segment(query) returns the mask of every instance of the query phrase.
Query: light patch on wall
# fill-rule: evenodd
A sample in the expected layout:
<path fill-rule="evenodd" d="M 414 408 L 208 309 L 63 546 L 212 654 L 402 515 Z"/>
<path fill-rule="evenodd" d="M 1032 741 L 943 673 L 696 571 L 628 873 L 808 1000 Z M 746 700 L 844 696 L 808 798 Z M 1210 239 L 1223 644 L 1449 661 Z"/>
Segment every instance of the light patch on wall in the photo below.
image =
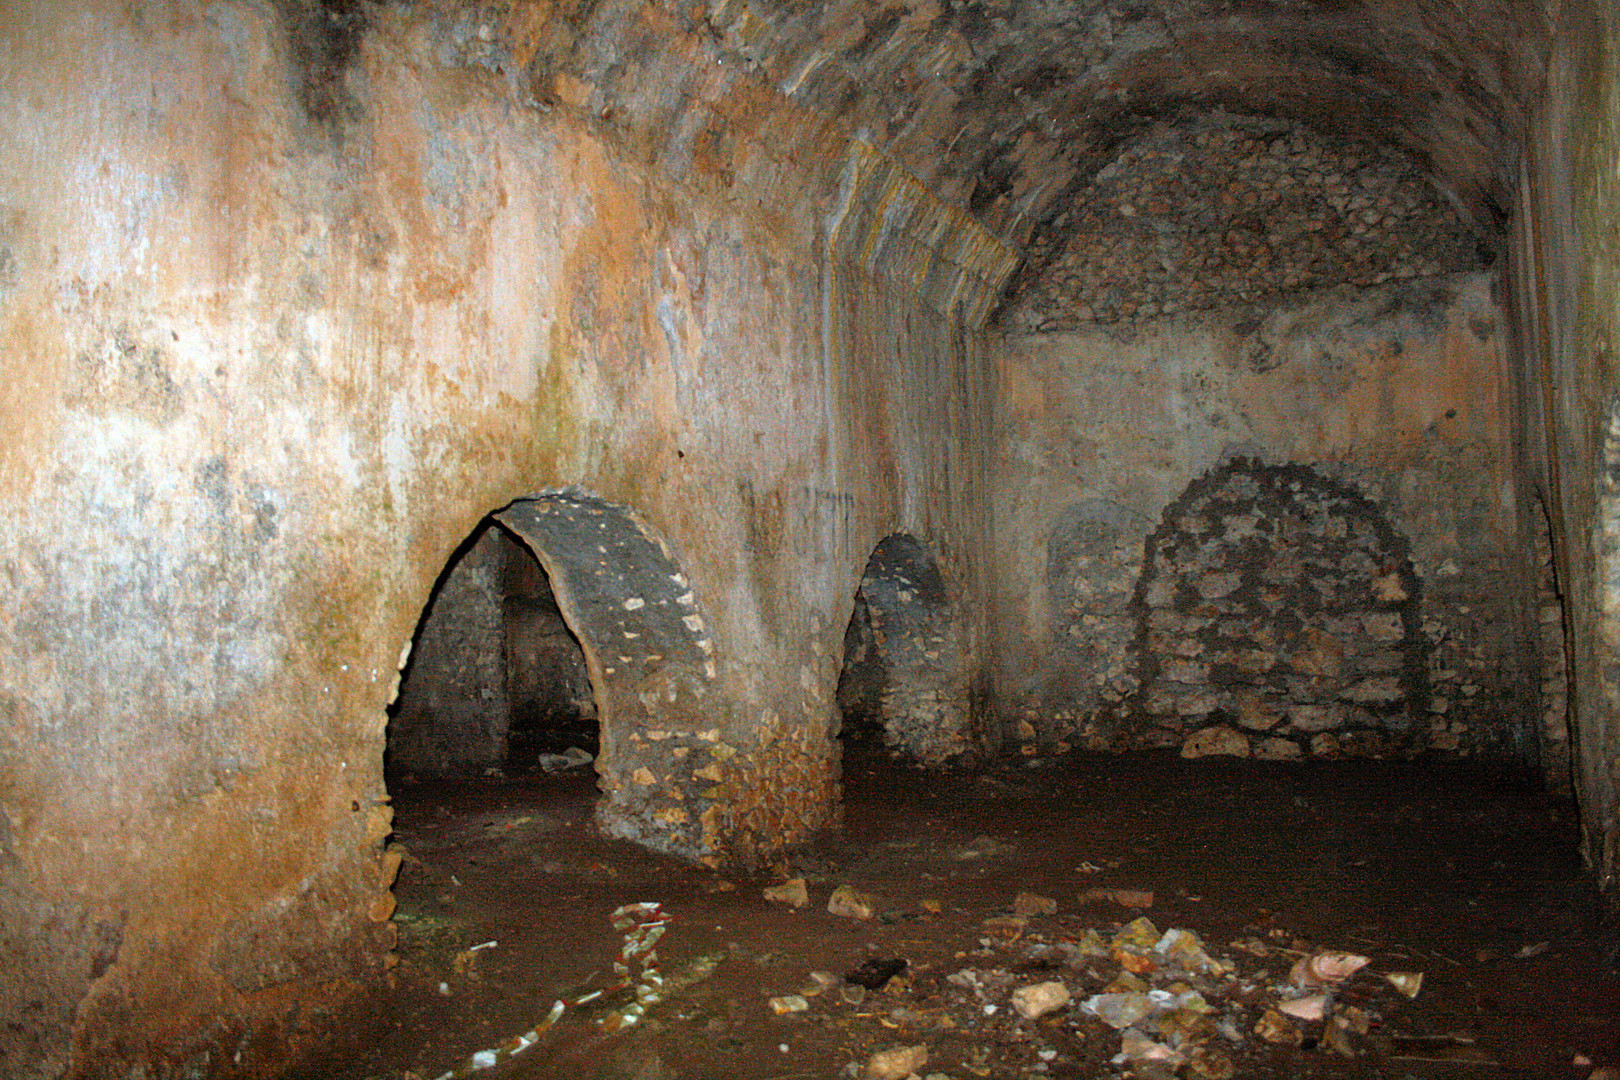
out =
<path fill-rule="evenodd" d="M 76 159 L 67 178 L 67 187 L 75 193 L 78 210 L 77 226 L 84 243 L 67 248 L 78 256 L 70 271 L 88 282 L 110 281 L 123 275 L 132 263 L 145 263 L 151 251 L 151 228 L 154 219 L 173 193 L 167 177 L 144 170 L 108 154 Z"/>
<path fill-rule="evenodd" d="M 387 483 L 395 513 L 403 515 L 408 511 L 408 480 L 414 473 L 415 456 L 410 445 L 411 413 L 408 403 L 404 399 L 397 397 L 390 402 L 387 429 L 383 436 L 381 448 Z"/>

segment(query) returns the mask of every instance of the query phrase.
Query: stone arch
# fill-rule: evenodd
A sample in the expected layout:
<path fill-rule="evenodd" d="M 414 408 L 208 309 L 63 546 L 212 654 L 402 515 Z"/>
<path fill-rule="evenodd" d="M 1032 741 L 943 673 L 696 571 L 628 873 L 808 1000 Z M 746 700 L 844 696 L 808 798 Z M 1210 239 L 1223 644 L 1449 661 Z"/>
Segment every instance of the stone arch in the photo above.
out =
<path fill-rule="evenodd" d="M 690 585 L 666 543 L 634 512 L 574 488 L 516 500 L 485 518 L 440 582 L 436 603 L 452 585 L 472 595 L 476 609 L 467 621 L 478 625 L 483 647 L 466 651 L 473 681 L 494 686 L 488 667 L 508 661 L 504 645 L 492 647 L 486 626 L 500 617 L 499 575 L 476 564 L 462 572 L 461 565 L 486 546 L 499 550 L 490 536 L 505 536 L 531 554 L 544 575 L 558 616 L 580 646 L 600 734 L 596 765 L 602 794 L 596 814 L 604 832 L 687 858 L 704 858 L 714 843 L 701 824 L 706 799 L 699 793 L 711 783 L 694 772 L 712 767 L 725 753 L 716 731 L 698 722 L 716 677 L 713 645 Z M 491 711 L 510 711 L 510 702 L 492 688 L 486 700 Z"/>
<path fill-rule="evenodd" d="M 1427 703 L 1426 647 L 1421 631 L 1419 582 L 1410 559 L 1410 547 L 1375 504 L 1351 488 L 1298 464 L 1269 466 L 1239 458 L 1211 469 L 1169 506 L 1146 544 L 1143 571 L 1132 602 L 1138 629 L 1136 645 L 1140 687 L 1135 704 L 1136 740 L 1151 745 L 1182 745 L 1184 754 L 1225 753 L 1280 758 L 1305 756 L 1376 756 L 1414 749 Z"/>
<path fill-rule="evenodd" d="M 898 756 L 925 766 L 939 766 L 971 750 L 973 734 L 972 679 L 963 619 L 935 559 L 915 537 L 897 532 L 879 541 L 865 567 L 845 641 L 845 663 L 838 686 L 838 702 L 847 738 L 880 741 Z"/>

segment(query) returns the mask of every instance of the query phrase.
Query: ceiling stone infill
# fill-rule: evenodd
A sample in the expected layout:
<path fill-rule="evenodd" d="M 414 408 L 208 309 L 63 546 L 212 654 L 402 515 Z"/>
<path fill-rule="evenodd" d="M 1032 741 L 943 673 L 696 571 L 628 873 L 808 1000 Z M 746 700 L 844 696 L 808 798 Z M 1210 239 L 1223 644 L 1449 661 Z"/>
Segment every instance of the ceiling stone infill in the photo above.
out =
<path fill-rule="evenodd" d="M 1347 284 L 1360 286 L 1481 269 L 1490 257 L 1484 240 L 1431 185 L 1406 154 L 1385 145 L 1337 138 L 1287 121 L 1216 114 L 1157 127 L 1133 139 L 1037 234 L 1004 319 L 1015 326 L 1046 331 L 1271 301 L 1295 293 Z"/>

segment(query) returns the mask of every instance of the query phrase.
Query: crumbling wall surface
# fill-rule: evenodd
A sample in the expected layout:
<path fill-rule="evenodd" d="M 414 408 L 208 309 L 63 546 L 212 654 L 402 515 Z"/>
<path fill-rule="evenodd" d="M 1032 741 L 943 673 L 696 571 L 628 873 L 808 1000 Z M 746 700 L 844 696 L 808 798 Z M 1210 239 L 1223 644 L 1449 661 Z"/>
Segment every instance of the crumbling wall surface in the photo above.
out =
<path fill-rule="evenodd" d="M 1144 715 L 1179 714 L 1162 739 L 1210 725 L 1221 694 L 1171 694 L 1143 685 L 1137 588 L 1163 588 L 1165 549 L 1145 545 L 1161 526 L 1215 545 L 1260 522 L 1171 507 L 1198 478 L 1242 459 L 1258 470 L 1290 468 L 1346 505 L 1367 503 L 1409 550 L 1421 610 L 1366 635 L 1389 634 L 1392 671 L 1364 675 L 1401 676 L 1399 699 L 1412 709 L 1410 733 L 1395 741 L 1455 753 L 1512 753 L 1537 663 L 1516 628 L 1531 608 L 1534 586 L 1519 555 L 1503 398 L 1502 339 L 1488 275 L 1458 275 L 1363 290 L 1342 288 L 1270 308 L 1239 309 L 1220 316 L 1159 318 L 1126 333 L 1013 334 L 998 361 L 997 461 L 994 474 L 998 606 L 1004 626 L 996 666 L 1010 733 L 1026 747 L 1127 745 L 1143 733 Z M 1179 592 L 1170 607 L 1149 603 L 1157 618 L 1218 619 L 1210 600 Z M 1205 588 L 1215 587 L 1242 568 L 1211 565 Z M 1348 516 L 1321 510 L 1323 528 L 1352 528 Z M 1172 558 L 1195 566 L 1200 545 L 1178 545 Z M 1185 674 L 1209 660 L 1177 655 Z M 1275 649 L 1259 638 L 1227 649 Z M 1318 583 L 1331 594 L 1340 593 L 1335 572 Z M 1175 645 L 1171 635 L 1162 646 L 1196 649 L 1196 634 Z M 1406 667 L 1418 651 L 1425 657 L 1421 674 Z M 1394 609 L 1362 611 L 1380 623 Z M 1233 688 L 1252 676 L 1221 675 Z M 1160 678 L 1172 660 L 1160 654 Z"/>
<path fill-rule="evenodd" d="M 1546 93 L 1538 103 L 1522 167 L 1511 248 L 1515 339 L 1521 357 L 1519 399 L 1526 418 L 1524 444 L 1550 519 L 1557 584 L 1567 612 L 1572 785 L 1580 808 L 1583 850 L 1611 904 L 1620 906 L 1620 543 L 1620 386 L 1615 374 L 1614 342 L 1620 333 L 1620 244 L 1613 226 L 1620 214 L 1620 181 L 1613 164 L 1620 151 L 1620 83 L 1614 63 L 1620 52 L 1620 17 L 1607 5 L 1570 4 L 1560 9 L 1557 51 Z M 1523 516 L 1535 525 L 1540 512 L 1531 505 Z"/>
<path fill-rule="evenodd" d="M 621 745 L 632 786 L 644 766 L 657 793 L 685 750 L 692 778 L 724 758 L 695 811 L 647 797 L 633 814 L 640 839 L 720 862 L 760 861 L 835 818 L 837 749 L 829 737 L 842 636 L 862 565 L 878 538 L 907 523 L 943 536 L 941 566 L 956 574 L 979 518 L 948 528 L 987 449 L 939 450 L 987 413 L 980 347 L 942 304 L 969 309 L 948 271 L 928 298 L 885 267 L 929 263 L 925 230 L 862 231 L 922 242 L 847 272 L 891 282 L 869 303 L 834 281 L 825 228 L 851 157 L 840 122 L 805 114 L 656 8 L 611 8 L 588 40 L 548 7 L 179 3 L 6 6 L 0 21 L 0 317 L 5 445 L 0 452 L 0 560 L 10 592 L 0 624 L 0 1016 L 0 1074 L 33 1077 L 271 1072 L 299 1020 L 381 966 L 392 942 L 385 715 L 401 654 L 448 559 L 482 519 L 516 499 L 579 483 L 666 539 L 706 620 L 715 667 L 710 695 L 645 703 L 647 747 Z M 927 342 L 920 363 L 873 395 L 898 341 Z"/>
<path fill-rule="evenodd" d="M 471 545 L 450 566 L 423 615 L 402 680 L 389 729 L 387 766 L 391 774 L 425 777 L 477 774 L 504 763 L 510 715 L 506 670 L 502 576 L 504 555 L 500 531 L 483 528 Z"/>

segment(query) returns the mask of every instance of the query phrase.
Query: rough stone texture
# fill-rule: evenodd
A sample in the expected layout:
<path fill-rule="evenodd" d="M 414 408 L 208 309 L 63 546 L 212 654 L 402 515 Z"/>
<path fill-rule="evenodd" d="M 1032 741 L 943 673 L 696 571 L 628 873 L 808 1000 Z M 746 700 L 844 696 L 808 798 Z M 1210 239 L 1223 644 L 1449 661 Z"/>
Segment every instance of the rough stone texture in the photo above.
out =
<path fill-rule="evenodd" d="M 579 636 L 597 695 L 602 736 L 596 762 L 604 797 L 597 811 L 603 831 L 681 855 L 718 864 L 726 855 L 715 798 L 735 769 L 736 747 L 722 740 L 724 711 L 708 703 L 717 675 L 714 645 L 688 579 L 673 560 L 667 544 L 633 513 L 592 495 L 573 491 L 516 501 L 494 517 L 523 541 L 547 570 L 559 608 Z"/>
<path fill-rule="evenodd" d="M 1228 726 L 1218 725 L 1200 729 L 1187 737 L 1181 744 L 1181 756 L 1185 758 L 1195 758 L 1211 756 L 1251 757 L 1251 744 L 1248 736 Z"/>
<path fill-rule="evenodd" d="M 867 565 L 845 640 L 845 663 L 837 694 L 844 721 L 858 737 L 866 727 L 897 755 L 926 766 L 938 766 L 967 752 L 972 746 L 975 721 L 961 610 L 952 600 L 936 563 L 913 537 L 893 535 L 879 543 Z"/>
<path fill-rule="evenodd" d="M 272 1073 L 281 1038 L 380 966 L 392 942 L 383 750 L 397 662 L 453 553 L 490 513 L 576 483 L 664 538 L 701 611 L 716 671 L 670 685 L 611 637 L 637 626 L 607 622 L 590 642 L 615 827 L 688 857 L 756 864 L 838 818 L 834 690 L 862 569 L 882 536 L 923 537 L 962 605 L 963 669 L 1030 748 L 1102 739 L 1094 718 L 1135 692 L 1116 655 L 1121 581 L 1135 582 L 1132 548 L 1191 480 L 1234 456 L 1305 466 L 1366 496 L 1412 544 L 1430 689 L 1427 744 L 1469 753 L 1536 741 L 1532 697 L 1552 663 L 1536 636 L 1533 495 L 1544 497 L 1567 632 L 1574 785 L 1592 864 L 1616 896 L 1620 781 L 1620 505 L 1612 341 L 1620 331 L 1615 13 L 1589 2 L 898 4 L 720 0 L 705 4 L 23 3 L 0 11 L 0 348 L 6 360 L 0 561 L 10 591 L 0 626 L 0 1007 L 6 1076 L 199 1076 L 242 1053 L 244 1075 Z M 1512 354 L 1482 277 L 1294 295 L 1258 307 L 997 341 L 993 311 L 1028 239 L 1065 247 L 1057 220 L 1127 147 L 1275 116 L 1324 154 L 1372 140 L 1401 151 L 1490 243 L 1508 220 Z M 1381 733 L 1295 710 L 1310 753 L 1378 753 Z M 1411 186 L 1368 156 L 1358 177 L 1393 197 Z M 1249 709 L 1251 744 L 1284 722 Z M 1407 223 L 1455 235 L 1432 207 Z M 1370 674 L 1357 708 L 1392 691 Z"/>
<path fill-rule="evenodd" d="M 402 680 L 390 728 L 387 765 L 397 773 L 424 776 L 455 776 L 500 766 L 506 759 L 510 712 L 504 626 L 504 552 L 501 529 L 482 526 L 476 540 L 461 558 L 454 562 L 423 615 Z"/>
<path fill-rule="evenodd" d="M 997 499 L 1000 695 L 1011 711 L 1008 732 L 1029 750 L 1137 742 L 1177 746 L 1189 728 L 1226 719 L 1251 732 L 1328 730 L 1406 702 L 1414 744 L 1455 752 L 1508 752 L 1522 734 L 1540 647 L 1517 631 L 1534 591 L 1532 570 L 1518 552 L 1513 470 L 1505 443 L 1503 344 L 1488 277 L 1464 275 L 1362 290 L 1347 289 L 1201 319 L 1161 316 L 1127 334 L 1102 329 L 1009 337 L 999 360 Z M 1367 609 L 1354 638 L 1375 644 L 1360 678 L 1290 716 L 1271 693 L 1237 696 L 1232 690 L 1255 673 L 1212 683 L 1212 663 L 1258 667 L 1274 661 L 1275 642 L 1253 641 L 1212 662 L 1198 638 L 1227 596 L 1254 594 L 1240 567 L 1210 565 L 1185 584 L 1181 612 L 1151 591 L 1141 601 L 1186 627 L 1156 626 L 1166 636 L 1153 670 L 1158 696 L 1143 687 L 1132 598 L 1149 568 L 1143 561 L 1146 542 L 1165 512 L 1201 474 L 1238 458 L 1308 468 L 1337 489 L 1365 499 L 1408 542 L 1421 605 L 1414 620 L 1395 600 L 1385 609 Z M 1174 722 L 1162 728 L 1120 722 L 1136 708 Z M 1187 521 L 1213 544 L 1233 522 L 1201 522 Z M 1364 591 L 1411 588 L 1380 573 L 1365 579 Z M 1335 591 L 1331 575 L 1314 584 L 1306 574 L 1299 587 Z M 1401 692 L 1376 680 L 1397 675 Z"/>
<path fill-rule="evenodd" d="M 1015 1010 L 1026 1019 L 1037 1019 L 1070 1004 L 1071 994 L 1062 982 L 1050 981 L 1021 987 L 1013 991 L 1010 1000 Z"/>
<path fill-rule="evenodd" d="M 1088 322 L 1131 321 L 1266 300 L 1301 290 L 1347 285 L 1365 285 L 1479 269 L 1482 258 L 1480 238 L 1407 157 L 1388 147 L 1333 138 L 1299 124 L 1218 114 L 1192 122 L 1168 123 L 1130 138 L 1073 198 L 1072 205 L 1046 223 L 1032 241 L 1020 285 L 1005 317 L 1012 324 L 1042 330 L 1072 329 Z"/>
<path fill-rule="evenodd" d="M 601 717 L 613 827 L 692 858 L 755 863 L 838 818 L 834 696 L 851 599 L 876 541 L 903 528 L 937 538 L 948 575 L 982 591 L 984 447 L 962 437 L 988 424 L 987 354 L 959 312 L 985 309 L 989 278 L 948 272 L 962 251 L 996 251 L 991 235 L 913 182 L 862 183 L 848 118 L 813 113 L 719 56 L 714 39 L 658 8 L 600 9 L 601 22 L 573 25 L 547 8 L 357 7 L 335 22 L 255 3 L 76 9 L 24 3 L 0 14 L 0 104 L 18 137 L 0 156 L 0 333 L 8 368 L 0 557 L 11 591 L 0 639 L 0 900 L 12 952 L 0 976 L 4 1074 L 198 1074 L 242 1051 L 244 1072 L 271 1072 L 284 1033 L 380 968 L 391 942 L 384 733 L 400 656 L 453 553 L 487 515 L 515 500 L 577 483 L 641 516 L 677 551 L 714 646 L 714 689 L 701 701 L 630 664 L 607 692 L 632 735 Z M 835 213 L 894 208 L 840 234 Z M 861 262 L 832 236 L 883 240 Z M 943 291 L 921 297 L 913 271 L 934 266 Z M 238 962 L 223 943 L 243 940 L 254 953 Z"/>
<path fill-rule="evenodd" d="M 1152 533 L 1136 594 L 1138 690 L 1125 704 L 1126 714 L 1177 736 L 1202 727 L 1203 731 L 1183 744 L 1183 755 L 1250 754 L 1248 738 L 1227 725 L 1310 744 L 1309 736 L 1327 730 L 1371 728 L 1389 735 L 1394 745 L 1406 744 L 1428 706 L 1425 643 L 1419 629 L 1420 587 L 1409 560 L 1409 542 L 1394 531 L 1368 499 L 1301 466 L 1267 466 L 1238 459 L 1210 471 L 1167 508 L 1161 526 Z M 1124 744 L 1142 736 L 1130 723 L 1115 734 Z"/>

